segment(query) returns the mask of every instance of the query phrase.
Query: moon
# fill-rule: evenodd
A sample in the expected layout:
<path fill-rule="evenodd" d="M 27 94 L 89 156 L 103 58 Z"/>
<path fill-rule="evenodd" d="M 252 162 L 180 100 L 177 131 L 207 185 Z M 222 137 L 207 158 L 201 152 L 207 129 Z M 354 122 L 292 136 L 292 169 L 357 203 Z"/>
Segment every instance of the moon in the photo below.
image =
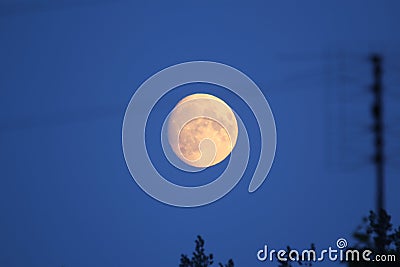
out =
<path fill-rule="evenodd" d="M 168 141 L 173 151 L 178 158 L 190 166 L 201 168 L 206 168 L 217 164 L 224 160 L 232 151 L 236 143 L 238 134 L 238 127 L 235 115 L 231 108 L 221 99 L 209 94 L 192 94 L 181 99 L 170 114 L 168 121 Z"/>

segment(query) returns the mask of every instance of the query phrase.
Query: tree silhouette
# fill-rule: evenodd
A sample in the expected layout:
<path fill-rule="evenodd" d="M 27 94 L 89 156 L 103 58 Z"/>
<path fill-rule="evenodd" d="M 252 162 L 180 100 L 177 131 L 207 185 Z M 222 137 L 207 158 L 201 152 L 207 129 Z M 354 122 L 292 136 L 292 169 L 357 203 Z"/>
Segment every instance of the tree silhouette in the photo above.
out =
<path fill-rule="evenodd" d="M 195 240 L 195 242 L 196 246 L 191 258 L 190 258 L 186 255 L 182 254 L 181 256 L 180 263 L 179 267 L 207 267 L 213 265 L 214 261 L 213 256 L 213 254 L 208 254 L 208 256 L 205 252 L 204 245 L 205 243 L 201 236 L 197 236 L 197 240 Z M 222 263 L 218 263 L 220 267 L 234 267 L 234 263 L 232 259 L 230 259 L 227 264 L 223 265 Z"/>
<path fill-rule="evenodd" d="M 303 259 L 304 260 L 291 261 L 289 258 L 285 261 L 283 261 L 278 259 L 279 264 L 278 267 L 294 267 L 294 263 L 296 263 L 301 266 L 312 266 L 312 261 L 307 261 Z M 292 248 L 288 246 L 287 245 L 286 254 L 287 255 L 289 255 L 292 250 Z M 316 251 L 315 250 L 315 245 L 313 244 L 311 244 L 310 250 Z"/>
<path fill-rule="evenodd" d="M 397 228 L 393 228 L 391 221 L 391 216 L 384 210 L 382 210 L 377 214 L 371 210 L 368 217 L 363 218 L 363 222 L 353 234 L 356 244 L 348 249 L 356 249 L 361 253 L 367 249 L 373 252 L 369 258 L 373 259 L 375 255 L 395 255 L 395 261 L 378 262 L 376 261 L 365 261 L 360 258 L 360 261 L 350 261 L 345 263 L 350 267 L 372 267 L 376 266 L 399 267 L 400 253 L 400 226 Z M 182 254 L 179 267 L 208 267 L 214 265 L 214 258 L 213 254 L 206 254 L 204 247 L 205 242 L 200 235 L 195 241 L 196 246 L 191 258 L 186 255 Z M 303 266 L 312 266 L 313 261 L 306 261 L 302 260 L 296 261 L 290 261 L 289 259 L 286 261 L 279 261 L 278 267 L 292 267 L 296 264 Z M 232 259 L 230 259 L 227 264 L 218 263 L 218 267 L 234 267 L 234 263 Z M 286 255 L 288 255 L 293 249 L 288 246 L 286 250 Z M 311 243 L 311 250 L 315 250 L 315 245 Z"/>
<path fill-rule="evenodd" d="M 391 216 L 383 209 L 377 214 L 371 210 L 368 217 L 363 218 L 363 223 L 358 228 L 353 235 L 357 243 L 352 249 L 357 249 L 361 251 L 369 250 L 373 251 L 372 258 L 376 255 L 395 255 L 396 261 L 394 262 L 385 262 L 361 261 L 357 262 L 355 261 L 349 262 L 349 267 L 370 266 L 386 266 L 390 267 L 399 266 L 400 252 L 400 227 L 393 229 L 393 226 L 391 222 Z"/>

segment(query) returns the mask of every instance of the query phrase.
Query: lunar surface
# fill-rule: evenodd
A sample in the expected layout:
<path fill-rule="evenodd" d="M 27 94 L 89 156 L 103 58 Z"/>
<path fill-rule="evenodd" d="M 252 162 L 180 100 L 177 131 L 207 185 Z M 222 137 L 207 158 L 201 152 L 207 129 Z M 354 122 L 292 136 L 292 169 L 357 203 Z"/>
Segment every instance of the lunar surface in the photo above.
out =
<path fill-rule="evenodd" d="M 181 99 L 169 116 L 168 125 L 168 141 L 177 157 L 187 164 L 195 167 L 204 168 L 220 163 L 230 154 L 236 143 L 238 132 L 237 122 L 234 114 L 231 108 L 222 100 L 214 96 L 207 94 L 194 94 Z"/>

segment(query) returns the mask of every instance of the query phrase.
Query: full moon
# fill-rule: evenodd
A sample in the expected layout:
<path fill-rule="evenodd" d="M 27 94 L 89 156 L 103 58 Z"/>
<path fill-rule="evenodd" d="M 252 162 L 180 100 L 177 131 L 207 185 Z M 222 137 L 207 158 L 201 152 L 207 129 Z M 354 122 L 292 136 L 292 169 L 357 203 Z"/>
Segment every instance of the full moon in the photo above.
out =
<path fill-rule="evenodd" d="M 191 166 L 204 168 L 218 164 L 226 158 L 231 152 L 236 144 L 238 133 L 238 127 L 235 115 L 230 107 L 221 99 L 209 94 L 192 94 L 180 100 L 170 114 L 168 122 L 168 141 L 173 151 L 179 159 Z"/>

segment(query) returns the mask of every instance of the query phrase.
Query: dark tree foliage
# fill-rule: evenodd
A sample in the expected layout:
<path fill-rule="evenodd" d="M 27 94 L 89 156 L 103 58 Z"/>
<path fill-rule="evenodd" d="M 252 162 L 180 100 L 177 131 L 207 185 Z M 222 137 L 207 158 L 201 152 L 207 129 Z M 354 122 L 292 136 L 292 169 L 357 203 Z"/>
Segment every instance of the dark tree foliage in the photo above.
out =
<path fill-rule="evenodd" d="M 370 257 L 372 260 L 375 255 L 395 255 L 396 262 L 383 262 L 363 261 L 362 259 L 359 261 L 351 261 L 346 263 L 351 267 L 376 267 L 380 266 L 395 267 L 400 267 L 400 227 L 394 229 L 391 223 L 391 217 L 385 210 L 381 210 L 379 214 L 371 211 L 368 217 L 363 218 L 363 223 L 358 228 L 353 235 L 356 241 L 356 245 L 348 249 L 357 249 L 361 253 L 367 249 L 374 252 Z M 279 267 L 293 267 L 295 262 L 287 261 L 279 261 Z M 311 266 L 311 262 L 306 262 L 296 261 L 297 265 Z M 288 255 L 292 249 L 288 246 L 286 251 Z M 315 246 L 312 244 L 311 249 L 315 250 Z"/>
<path fill-rule="evenodd" d="M 292 261 L 287 257 L 286 256 L 287 260 L 288 261 L 284 261 L 278 260 L 279 264 L 278 267 L 294 267 L 295 262 L 296 263 L 300 266 L 312 266 L 312 261 L 308 261 L 303 259 L 303 260 L 301 259 L 297 261 Z M 287 245 L 286 254 L 284 255 L 289 255 L 292 250 L 293 249 L 288 246 Z M 315 250 L 315 245 L 313 244 L 311 244 L 310 250 L 316 251 Z"/>
<path fill-rule="evenodd" d="M 368 266 L 389 266 L 387 267 L 395 266 L 399 267 L 400 255 L 400 226 L 397 228 L 393 228 L 391 221 L 391 216 L 384 210 L 382 210 L 377 214 L 371 210 L 368 217 L 363 218 L 363 222 L 352 236 L 356 239 L 356 245 L 352 248 L 361 251 L 369 250 L 373 251 L 372 258 L 377 254 L 384 255 L 395 255 L 396 259 L 396 262 L 388 262 L 382 263 L 361 261 L 359 262 L 349 262 L 349 267 Z"/>
<path fill-rule="evenodd" d="M 361 258 L 360 261 L 351 261 L 346 263 L 351 267 L 376 267 L 380 266 L 395 267 L 400 267 L 400 226 L 397 228 L 393 228 L 391 221 L 391 217 L 385 210 L 381 210 L 379 214 L 371 211 L 368 217 L 363 218 L 363 223 L 357 229 L 353 235 L 356 241 L 356 245 L 348 249 L 356 249 L 360 251 L 360 253 L 368 249 L 373 252 L 371 259 L 376 255 L 395 255 L 396 262 L 385 262 L 363 261 Z M 195 241 L 196 246 L 191 258 L 186 255 L 182 254 L 179 267 L 207 267 L 214 264 L 213 254 L 205 254 L 204 241 L 199 235 Z M 290 261 L 289 259 L 286 261 L 279 261 L 278 267 L 294 267 L 296 264 L 300 266 L 312 266 L 313 261 L 304 261 L 304 259 L 300 259 L 299 261 Z M 219 267 L 235 267 L 231 258 L 226 265 L 219 263 Z M 288 246 L 286 250 L 286 256 L 293 250 Z M 315 250 L 315 245 L 311 243 L 311 250 Z"/>
<path fill-rule="evenodd" d="M 197 236 L 197 240 L 194 242 L 196 243 L 195 250 L 193 253 L 191 258 L 190 258 L 186 255 L 182 254 L 181 256 L 180 263 L 179 267 L 207 267 L 213 265 L 214 261 L 213 256 L 213 254 L 208 254 L 208 256 L 205 252 L 204 245 L 205 243 L 201 236 Z M 218 263 L 220 267 L 234 267 L 234 263 L 232 259 L 230 259 L 227 264 Z"/>

